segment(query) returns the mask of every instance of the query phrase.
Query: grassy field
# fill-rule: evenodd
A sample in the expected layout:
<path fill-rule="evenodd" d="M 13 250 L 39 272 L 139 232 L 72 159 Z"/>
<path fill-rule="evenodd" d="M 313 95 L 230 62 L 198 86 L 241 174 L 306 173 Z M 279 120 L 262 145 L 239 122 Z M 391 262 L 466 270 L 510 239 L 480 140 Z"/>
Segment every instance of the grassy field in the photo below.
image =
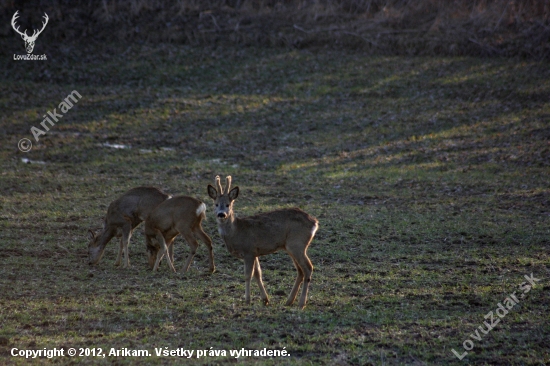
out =
<path fill-rule="evenodd" d="M 457 364 L 550 365 L 550 282 L 550 69 L 547 63 L 498 59 L 377 57 L 350 52 L 244 48 L 194 48 L 170 45 L 147 46 L 110 44 L 59 49 L 48 61 L 24 62 L 2 57 L 0 91 L 0 193 L 0 364 L 27 364 L 27 359 L 11 356 L 12 349 L 101 348 L 105 355 L 113 349 L 148 350 L 152 357 L 66 357 L 33 359 L 35 363 L 160 364 L 183 363 L 183 358 L 155 356 L 155 348 L 194 350 L 190 364 L 389 365 Z M 209 275 L 206 249 L 202 244 L 188 274 L 172 274 L 164 262 L 157 274 L 148 270 L 141 225 L 134 233 L 130 247 L 131 269 L 113 267 L 119 242 L 111 241 L 99 266 L 88 266 L 86 230 L 99 227 L 109 203 L 130 187 L 152 184 L 170 193 L 195 196 L 208 204 L 205 231 L 213 238 L 217 271 Z M 307 308 L 283 306 L 295 278 L 295 270 L 286 252 L 261 258 L 270 305 L 264 308 L 254 282 L 252 306 L 245 306 L 243 263 L 229 255 L 218 234 L 206 188 L 216 175 L 233 175 L 233 183 L 242 189 L 234 208 L 240 216 L 296 205 L 319 219 L 320 228 L 308 252 L 315 267 Z M 36 143 L 31 131 L 75 89 L 83 97 Z M 287 357 L 233 357 L 229 350 L 287 350 Z M 189 249 L 183 240 L 177 238 L 175 267 L 180 270 Z M 514 292 L 518 302 L 500 319 L 498 307 Z M 31 152 L 20 152 L 16 144 L 25 137 L 34 143 Z M 197 357 L 198 351 L 225 350 L 227 355 Z M 488 316 L 490 311 L 500 321 L 487 335 Z M 525 274 L 541 280 L 527 293 Z M 471 348 L 461 361 L 452 352 L 462 354 Z"/>

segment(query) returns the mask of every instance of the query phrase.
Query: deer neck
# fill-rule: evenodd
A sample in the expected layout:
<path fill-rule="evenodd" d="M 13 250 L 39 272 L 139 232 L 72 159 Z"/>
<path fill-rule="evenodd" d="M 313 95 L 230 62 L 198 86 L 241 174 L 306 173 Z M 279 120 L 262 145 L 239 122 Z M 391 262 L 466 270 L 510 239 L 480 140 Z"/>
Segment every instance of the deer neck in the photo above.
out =
<path fill-rule="evenodd" d="M 235 231 L 236 229 L 235 225 L 236 221 L 236 219 L 233 213 L 231 213 L 226 220 L 220 221 L 222 220 L 218 220 L 218 227 L 219 233 L 227 243 L 227 239 L 229 239 L 234 236 Z"/>
<path fill-rule="evenodd" d="M 238 220 L 232 213 L 227 219 L 222 222 L 218 221 L 218 229 L 228 251 L 234 256 L 238 258 L 243 258 L 243 254 L 238 241 L 236 238 L 238 234 L 238 227 L 237 229 Z"/>

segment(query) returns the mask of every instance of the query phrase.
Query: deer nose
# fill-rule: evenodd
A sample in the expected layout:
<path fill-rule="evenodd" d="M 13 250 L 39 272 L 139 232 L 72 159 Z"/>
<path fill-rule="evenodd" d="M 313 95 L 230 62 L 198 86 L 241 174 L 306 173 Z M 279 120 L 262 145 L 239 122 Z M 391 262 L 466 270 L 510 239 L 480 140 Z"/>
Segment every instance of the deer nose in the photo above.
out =
<path fill-rule="evenodd" d="M 227 214 L 223 212 L 221 212 L 217 214 L 218 219 L 219 218 L 224 218 L 224 220 L 227 216 Z"/>

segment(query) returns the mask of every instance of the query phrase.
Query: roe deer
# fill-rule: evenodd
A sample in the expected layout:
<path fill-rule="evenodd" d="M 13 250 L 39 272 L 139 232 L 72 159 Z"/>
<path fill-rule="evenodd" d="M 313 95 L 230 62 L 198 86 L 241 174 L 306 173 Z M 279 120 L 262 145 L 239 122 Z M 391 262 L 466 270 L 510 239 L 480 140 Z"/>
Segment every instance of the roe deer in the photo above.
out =
<path fill-rule="evenodd" d="M 171 196 L 154 187 L 137 187 L 130 190 L 114 201 L 109 206 L 105 217 L 102 231 L 98 234 L 89 229 L 89 234 L 88 255 L 90 264 L 97 264 L 102 258 L 106 245 L 114 236 L 121 237 L 120 247 L 115 265 L 117 266 L 121 264 L 122 252 L 124 252 L 124 268 L 130 267 L 129 260 L 128 244 L 133 231 L 141 222 L 145 220 L 150 213 L 158 205 L 171 197 Z"/>
<path fill-rule="evenodd" d="M 159 264 L 165 254 L 167 255 L 168 265 L 175 273 L 176 271 L 173 265 L 173 241 L 178 234 L 182 235 L 189 245 L 191 250 L 186 262 L 182 271 L 185 272 L 189 269 L 191 262 L 199 245 L 194 235 L 201 239 L 207 247 L 209 252 L 210 272 L 214 273 L 215 269 L 213 256 L 212 239 L 203 231 L 201 223 L 205 216 L 206 207 L 204 203 L 194 198 L 186 196 L 176 196 L 158 205 L 151 213 L 145 222 L 145 236 L 149 260 L 149 264 L 154 271 L 158 270 Z"/>
<path fill-rule="evenodd" d="M 303 309 L 306 305 L 308 290 L 312 275 L 313 267 L 306 253 L 307 249 L 313 238 L 318 227 L 318 220 L 298 208 L 278 210 L 243 218 L 236 218 L 233 211 L 233 202 L 238 197 L 239 191 L 238 186 L 231 189 L 231 177 L 227 176 L 225 193 L 221 185 L 219 176 L 216 176 L 215 182 L 218 189 L 209 184 L 207 189 L 209 195 L 214 201 L 216 218 L 220 235 L 223 239 L 229 252 L 237 258 L 244 259 L 245 269 L 245 293 L 246 303 L 250 305 L 250 282 L 253 275 L 261 291 L 261 297 L 265 305 L 270 302 L 262 280 L 262 273 L 258 256 L 270 254 L 282 249 L 288 253 L 292 259 L 297 271 L 297 277 L 293 288 L 285 304 L 290 306 L 295 299 L 301 284 L 305 280 L 298 306 Z"/>

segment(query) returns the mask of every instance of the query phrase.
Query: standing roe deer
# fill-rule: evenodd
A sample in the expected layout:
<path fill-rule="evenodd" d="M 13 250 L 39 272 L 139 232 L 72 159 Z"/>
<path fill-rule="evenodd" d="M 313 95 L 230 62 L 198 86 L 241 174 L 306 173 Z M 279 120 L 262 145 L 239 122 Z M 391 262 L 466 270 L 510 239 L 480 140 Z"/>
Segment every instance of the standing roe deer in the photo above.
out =
<path fill-rule="evenodd" d="M 107 244 L 114 236 L 121 237 L 120 247 L 115 265 L 118 266 L 121 264 L 122 253 L 124 252 L 125 259 L 124 268 L 129 268 L 129 258 L 128 245 L 133 231 L 141 222 L 145 220 L 150 213 L 158 205 L 171 197 L 171 196 L 154 187 L 137 187 L 130 190 L 109 205 L 104 221 L 103 229 L 98 235 L 89 229 L 88 259 L 90 264 L 97 264 L 101 259 Z"/>
<path fill-rule="evenodd" d="M 194 235 L 198 236 L 206 245 L 209 252 L 210 272 L 214 273 L 215 269 L 213 256 L 212 241 L 210 237 L 203 231 L 201 223 L 205 216 L 206 207 L 204 203 L 194 198 L 186 196 L 177 196 L 158 205 L 151 213 L 145 222 L 145 236 L 150 265 L 154 271 L 158 270 L 159 264 L 165 254 L 167 255 L 168 265 L 176 273 L 173 263 L 174 258 L 173 251 L 173 241 L 178 234 L 182 235 L 190 246 L 191 251 L 183 268 L 183 272 L 187 271 L 199 245 Z"/>
<path fill-rule="evenodd" d="M 301 284 L 305 280 L 299 303 L 300 309 L 305 307 L 313 266 L 306 253 L 307 249 L 313 238 L 318 227 L 318 220 L 298 208 L 278 210 L 243 218 L 236 218 L 233 211 L 233 202 L 238 197 L 239 191 L 238 187 L 230 189 L 232 178 L 228 175 L 225 193 L 220 182 L 220 177 L 216 176 L 215 182 L 218 189 L 209 184 L 207 189 L 209 196 L 214 200 L 216 216 L 219 232 L 231 254 L 237 258 L 244 259 L 245 269 L 245 293 L 246 303 L 250 305 L 250 282 L 253 275 L 258 284 L 264 304 L 268 305 L 269 299 L 263 284 L 259 256 L 270 254 L 282 249 L 286 251 L 292 259 L 297 271 L 297 277 L 293 288 L 285 304 L 290 306 L 294 301 Z"/>

